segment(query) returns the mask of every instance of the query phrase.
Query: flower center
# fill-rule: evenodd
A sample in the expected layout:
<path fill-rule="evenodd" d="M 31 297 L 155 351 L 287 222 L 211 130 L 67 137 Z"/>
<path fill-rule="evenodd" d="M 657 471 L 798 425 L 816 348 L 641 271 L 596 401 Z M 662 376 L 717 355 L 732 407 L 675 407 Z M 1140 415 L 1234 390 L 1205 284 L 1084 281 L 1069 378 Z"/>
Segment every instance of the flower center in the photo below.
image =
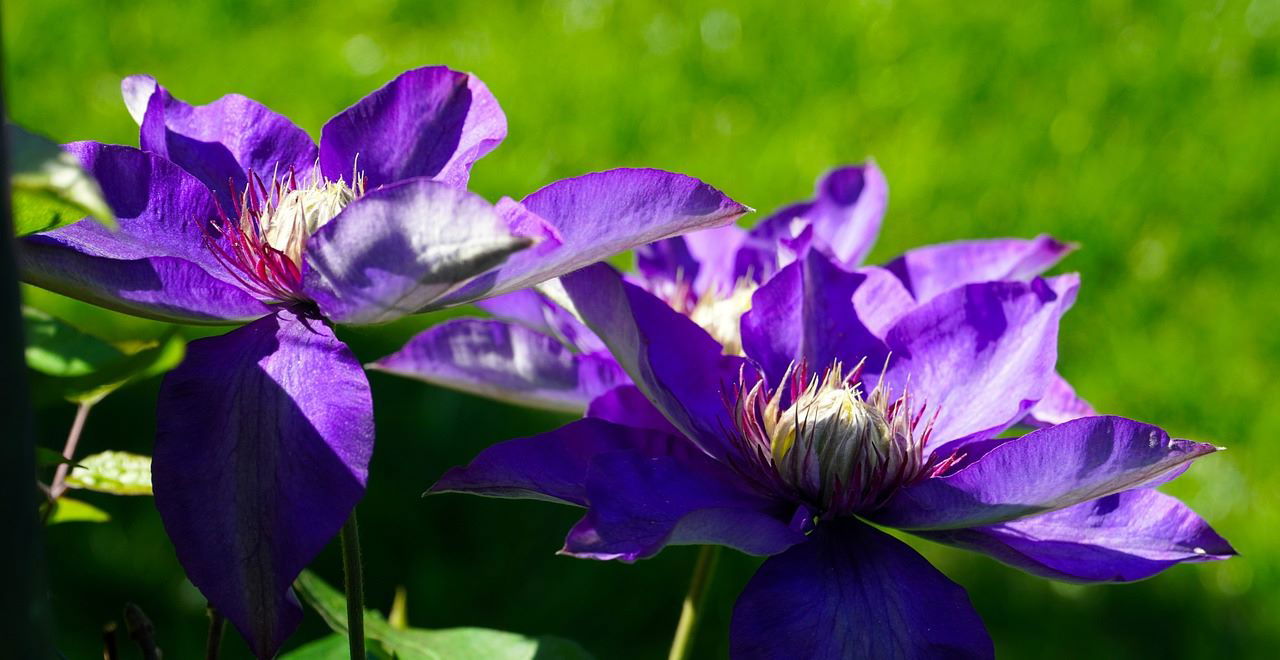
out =
<path fill-rule="evenodd" d="M 223 241 L 206 234 L 206 244 L 231 275 L 249 290 L 264 298 L 283 302 L 307 300 L 301 285 L 302 254 L 307 239 L 365 192 L 364 178 L 357 170 L 353 175 L 354 185 L 349 185 L 341 178 L 335 181 L 324 178 L 317 165 L 303 183 L 291 169 L 284 177 L 273 177 L 269 185 L 252 172 L 244 192 L 235 197 L 232 217 L 219 208 L 220 220 L 214 228 Z"/>
<path fill-rule="evenodd" d="M 695 297 L 689 284 L 682 282 L 665 295 L 659 294 L 673 309 L 687 316 L 705 330 L 724 347 L 723 352 L 727 355 L 743 355 L 740 325 L 741 317 L 751 309 L 752 297 L 758 286 L 751 278 L 743 278 L 736 283 L 732 290 L 726 292 L 716 289 L 709 289 Z"/>
<path fill-rule="evenodd" d="M 917 479 L 924 470 L 923 448 L 929 433 L 929 424 L 920 425 L 923 409 L 913 414 L 908 393 L 892 400 L 880 384 L 865 396 L 860 385 L 861 364 L 846 375 L 838 361 L 821 375 L 807 378 L 803 364 L 788 373 L 789 387 L 779 387 L 769 396 L 759 382 L 738 402 L 735 419 L 743 439 L 757 458 L 758 467 L 770 472 L 773 479 L 829 516 L 842 515 L 875 510 L 901 486 Z"/>

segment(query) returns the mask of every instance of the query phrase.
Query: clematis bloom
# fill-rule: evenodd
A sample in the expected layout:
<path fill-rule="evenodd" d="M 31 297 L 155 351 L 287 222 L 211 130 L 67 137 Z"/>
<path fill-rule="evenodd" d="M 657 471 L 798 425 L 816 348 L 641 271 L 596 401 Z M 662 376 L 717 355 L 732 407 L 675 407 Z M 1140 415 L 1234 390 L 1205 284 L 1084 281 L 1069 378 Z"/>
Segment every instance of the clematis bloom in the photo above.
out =
<path fill-rule="evenodd" d="M 841 269 L 865 275 L 869 280 L 856 291 L 855 303 L 868 329 L 881 337 L 897 319 L 949 289 L 971 283 L 994 281 L 1028 281 L 1056 264 L 1073 247 L 1049 237 L 961 241 L 916 248 L 881 266 L 863 264 L 879 232 L 888 197 L 886 178 L 873 161 L 834 169 L 819 178 L 813 198 L 781 207 L 750 230 L 729 226 L 698 231 L 642 246 L 637 251 L 638 270 L 627 277 L 702 327 L 732 355 L 742 354 L 740 322 L 759 287 L 808 249 L 820 251 Z M 574 316 L 563 294 L 552 284 L 479 302 L 495 319 L 455 319 L 427 329 L 409 341 L 402 349 L 369 365 L 379 370 L 514 403 L 581 414 L 592 399 L 630 380 L 600 340 Z M 1055 376 L 1051 394 L 1040 400 L 1023 421 L 1034 427 L 1094 413 L 1063 378 Z"/>
<path fill-rule="evenodd" d="M 334 332 L 333 325 L 377 323 L 520 289 L 598 261 L 615 252 L 692 229 L 729 223 L 747 209 L 696 178 L 655 170 L 623 168 L 555 182 L 517 202 L 506 197 L 494 205 L 464 189 L 471 165 L 504 138 L 507 124 L 496 100 L 476 77 L 437 66 L 404 73 L 324 124 L 319 145 L 288 119 L 245 97 L 232 94 L 206 105 L 185 104 L 146 75 L 124 80 L 125 104 L 139 124 L 141 149 L 82 141 L 66 146 L 99 181 L 121 224 L 118 233 L 84 221 L 21 241 L 20 262 L 25 282 L 133 315 L 180 323 L 246 325 L 221 336 L 193 341 L 183 364 L 166 376 L 159 399 L 153 474 L 156 505 L 188 577 L 264 657 L 271 657 L 299 622 L 302 613 L 289 585 L 344 523 L 364 491 L 374 438 L 372 401 L 362 366 Z"/>
<path fill-rule="evenodd" d="M 744 356 L 727 355 L 706 330 L 603 264 L 562 277 L 564 290 L 587 326 L 603 341 L 632 380 L 593 400 L 585 418 L 548 433 L 493 445 L 465 467 L 449 470 L 430 491 L 541 499 L 585 507 L 586 515 L 569 531 L 562 553 L 584 558 L 634 560 L 651 557 L 667 545 L 718 544 L 767 558 L 735 603 L 730 632 L 732 657 L 992 657 L 992 643 L 966 594 L 912 549 L 875 526 L 893 527 L 935 541 L 984 553 L 1036 575 L 1079 582 L 1121 582 L 1145 578 L 1177 563 L 1226 559 L 1235 551 L 1185 504 L 1154 489 L 1216 447 L 1171 437 L 1158 427 L 1115 416 L 1086 416 L 1016 437 L 1001 436 L 1048 393 L 1054 380 L 1058 320 L 1076 298 L 1076 275 L 1017 282 L 981 282 L 950 289 L 898 318 L 881 338 L 863 323 L 852 300 L 871 277 L 843 270 L 818 251 L 808 250 L 762 285 L 741 324 Z"/>

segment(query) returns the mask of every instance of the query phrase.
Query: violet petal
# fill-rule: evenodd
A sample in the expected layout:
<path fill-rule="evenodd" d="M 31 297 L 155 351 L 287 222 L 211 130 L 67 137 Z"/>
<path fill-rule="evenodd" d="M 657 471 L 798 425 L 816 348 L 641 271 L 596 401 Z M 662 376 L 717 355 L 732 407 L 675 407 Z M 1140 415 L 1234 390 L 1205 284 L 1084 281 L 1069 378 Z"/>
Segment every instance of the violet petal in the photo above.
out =
<path fill-rule="evenodd" d="M 356 358 L 322 321 L 302 318 L 283 310 L 225 335 L 190 342 L 185 361 L 165 377 L 158 405 L 157 434 L 152 467 L 156 506 L 186 574 L 212 605 L 236 626 L 259 657 L 271 657 L 301 620 L 301 609 L 289 585 L 336 534 L 364 492 L 374 434 L 372 402 L 367 380 Z"/>
<path fill-rule="evenodd" d="M 925 538 L 990 555 L 1000 561 L 1038 576 L 1074 582 L 1127 582 L 1150 577 L 1178 563 L 1223 560 L 1235 555 L 1235 550 L 1198 515 L 1177 499 L 1148 488 L 1139 488 L 1110 495 L 1049 513 L 993 526 L 919 533 Z"/>
<path fill-rule="evenodd" d="M 398 351 L 373 363 L 372 368 L 516 404 L 579 414 L 583 413 L 592 399 L 620 384 L 628 382 L 628 377 L 608 354 L 576 354 L 554 338 L 521 325 L 495 320 L 457 319 L 432 327 L 414 337 Z"/>
<path fill-rule="evenodd" d="M 528 246 L 529 240 L 512 235 L 494 207 L 477 195 L 425 178 L 417 178 L 382 187 L 355 201 L 310 237 L 305 247 L 304 288 L 328 319 L 347 324 L 381 323 L 435 307 L 438 300 L 477 275 L 493 268 L 513 253 Z"/>
<path fill-rule="evenodd" d="M 1041 274 L 1053 266 L 1075 247 L 1046 235 L 1041 235 L 1033 239 L 990 239 L 953 242 L 926 246 L 910 250 L 884 266 L 896 275 L 920 302 L 924 302 L 943 292 L 965 284 L 1007 280 L 1026 281 Z"/>
<path fill-rule="evenodd" d="M 497 146 L 507 134 L 506 118 L 494 97 L 477 77 L 440 66 L 408 70 L 328 121 L 321 132 L 320 163 L 327 178 L 350 177 L 354 168 L 364 173 L 371 188 L 414 177 L 429 177 L 465 189 L 472 164 Z"/>
<path fill-rule="evenodd" d="M 1078 419 L 1027 434 L 999 445 L 971 464 L 945 476 L 929 478 L 901 490 L 870 518 L 877 523 L 905 529 L 952 529 L 981 526 L 1013 520 L 1057 510 L 1133 488 L 1151 485 L 1195 458 L 1217 450 L 1213 445 L 1172 438 L 1158 427 L 1115 416 L 1099 416 Z"/>
<path fill-rule="evenodd" d="M 743 590 L 734 607 L 730 631 L 730 651 L 735 660 L 787 658 L 994 658 L 993 644 L 964 589 L 955 584 L 905 544 L 852 518 L 821 524 L 806 542 L 765 561 Z"/>

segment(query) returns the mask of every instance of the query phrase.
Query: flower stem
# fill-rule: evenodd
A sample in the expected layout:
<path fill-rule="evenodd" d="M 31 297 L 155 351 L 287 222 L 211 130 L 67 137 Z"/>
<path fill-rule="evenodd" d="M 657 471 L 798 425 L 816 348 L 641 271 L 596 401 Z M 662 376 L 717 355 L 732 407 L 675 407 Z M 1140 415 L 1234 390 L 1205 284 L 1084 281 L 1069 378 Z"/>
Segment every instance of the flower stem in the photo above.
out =
<path fill-rule="evenodd" d="M 81 402 L 78 407 L 73 423 L 66 439 L 62 453 L 64 460 L 69 461 L 73 458 L 88 415 L 93 404 L 88 402 Z M 55 500 L 63 494 L 67 488 L 65 483 L 70 467 L 69 463 L 58 464 L 50 490 L 50 499 Z"/>
<path fill-rule="evenodd" d="M 344 571 L 344 583 L 347 607 L 347 621 L 350 656 L 353 660 L 363 660 L 366 656 L 364 639 L 363 612 L 363 592 L 360 545 L 356 515 L 354 509 L 342 529 L 340 534 Z"/>
<path fill-rule="evenodd" d="M 702 607 L 718 560 L 720 548 L 718 545 L 704 545 L 700 549 L 694 568 L 688 591 L 683 602 L 681 614 L 673 639 L 668 660 L 684 660 L 689 657 L 693 637 L 702 615 Z"/>
<path fill-rule="evenodd" d="M 210 605 L 207 610 L 210 618 L 206 647 L 206 660 L 218 660 L 220 653 L 220 649 L 225 627 L 225 618 L 215 609 Z"/>

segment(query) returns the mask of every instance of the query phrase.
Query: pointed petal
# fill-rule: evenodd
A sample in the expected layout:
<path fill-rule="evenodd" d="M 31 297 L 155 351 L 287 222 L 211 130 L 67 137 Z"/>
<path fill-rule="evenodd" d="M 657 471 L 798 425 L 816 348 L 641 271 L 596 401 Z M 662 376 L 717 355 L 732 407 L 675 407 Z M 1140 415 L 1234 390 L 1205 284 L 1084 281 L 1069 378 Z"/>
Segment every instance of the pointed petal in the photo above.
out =
<path fill-rule="evenodd" d="M 355 201 L 308 239 L 305 249 L 304 288 L 328 319 L 345 324 L 381 323 L 434 307 L 438 299 L 478 275 L 494 268 L 511 254 L 528 246 L 529 240 L 512 235 L 494 207 L 477 195 L 423 177 L 380 188 Z"/>
<path fill-rule="evenodd" d="M 265 178 L 277 172 L 282 175 L 292 169 L 300 175 L 310 173 L 320 153 L 308 134 L 285 117 L 244 96 L 232 93 L 206 105 L 190 105 L 175 97 L 148 77 L 130 76 L 122 84 L 127 106 L 136 119 L 140 99 L 148 87 L 152 88 L 140 126 L 140 144 L 143 150 L 157 154 L 182 167 L 206 184 L 225 206 L 231 202 L 227 181 L 233 181 L 238 191 L 246 185 L 248 172 L 252 171 Z"/>
<path fill-rule="evenodd" d="M 158 406 L 157 435 L 152 467 L 156 505 L 187 575 L 216 609 L 232 621 L 260 657 L 271 657 L 300 621 L 301 611 L 289 585 L 338 531 L 363 493 L 374 436 L 372 402 L 368 385 L 358 361 L 323 322 L 298 318 L 286 310 L 224 335 L 190 342 L 185 361 L 165 378 Z"/>
<path fill-rule="evenodd" d="M 132 260 L 109 259 L 87 255 L 45 237 L 33 236 L 18 240 L 17 258 L 22 281 L 64 295 L 120 312 L 167 322 L 195 324 L 228 324 L 244 322 L 266 315 L 271 309 L 241 289 L 214 278 L 197 265 L 182 259 L 166 257 Z"/>
<path fill-rule="evenodd" d="M 686 440 L 665 433 L 623 426 L 597 419 L 583 419 L 547 433 L 503 442 L 488 447 L 466 466 L 451 468 L 429 489 L 429 493 L 453 492 L 516 499 L 536 499 L 587 507 L 587 478 L 589 467 L 596 456 L 611 452 L 635 452 L 644 456 L 663 456 L 690 448 Z"/>
<path fill-rule="evenodd" d="M 400 350 L 372 364 L 372 368 L 520 405 L 581 414 L 595 397 L 629 380 L 621 368 L 608 354 L 575 354 L 554 338 L 520 325 L 493 320 L 457 319 L 428 329 L 413 338 Z"/>
<path fill-rule="evenodd" d="M 722 347 L 701 328 L 650 294 L 623 280 L 616 270 L 604 264 L 597 264 L 561 278 L 562 284 L 585 323 L 606 343 L 614 357 L 646 397 L 683 433 L 713 456 L 724 457 L 734 450 L 722 430 L 732 426 L 726 401 L 733 393 L 746 362 L 739 358 L 722 355 Z"/>
<path fill-rule="evenodd" d="M 634 247 L 693 230 L 729 224 L 748 210 L 711 186 L 688 176 L 651 169 L 616 169 L 557 181 L 528 196 L 522 203 L 528 210 L 549 222 L 559 237 L 559 248 L 545 253 L 528 253 L 514 256 L 492 275 L 481 279 L 446 299 L 449 304 L 465 302 L 525 288 L 578 269 Z"/>
<path fill-rule="evenodd" d="M 1041 428 L 1088 416 L 1095 416 L 1097 413 L 1089 403 L 1077 395 L 1072 387 L 1062 376 L 1055 373 L 1044 396 L 1030 410 L 1023 423 L 1034 427 Z"/>
<path fill-rule="evenodd" d="M 919 533 L 925 538 L 986 554 L 1000 561 L 1038 576 L 1076 582 L 1127 582 L 1150 577 L 1178 563 L 1223 560 L 1235 555 L 1235 550 L 1198 515 L 1177 499 L 1148 488 L 1138 488 L 1085 502 L 1053 512 L 993 526 Z"/>
<path fill-rule="evenodd" d="M 667 455 L 652 456 L 637 452 L 600 453 L 591 463 L 586 484 L 587 514 L 570 530 L 563 552 L 581 558 L 634 560 L 652 557 L 667 545 L 720 544 L 754 555 L 773 555 L 805 539 L 802 533 L 789 527 L 796 506 L 752 490 L 737 473 L 678 438 Z"/>
<path fill-rule="evenodd" d="M 731 655 L 737 660 L 787 658 L 834 660 L 845 658 L 994 658 L 993 644 L 963 588 L 955 584 L 905 544 L 852 518 L 820 525 L 807 541 L 765 561 L 740 595 L 734 608 L 730 634 Z"/>
<path fill-rule="evenodd" d="M 954 242 L 927 246 L 911 250 L 884 266 L 896 275 L 920 302 L 924 302 L 943 292 L 966 284 L 995 281 L 1027 281 L 1043 273 L 1074 249 L 1073 245 L 1060 242 L 1046 234 L 1032 239 L 992 239 Z"/>
<path fill-rule="evenodd" d="M 739 277 L 753 272 L 758 279 L 766 279 L 779 268 L 778 248 L 780 241 L 798 237 L 806 226 L 812 228 L 811 245 L 830 257 L 840 267 L 850 271 L 860 265 L 875 242 L 887 204 L 888 190 L 884 176 L 874 162 L 869 161 L 861 165 L 840 167 L 819 178 L 814 199 L 783 208 L 759 223 L 751 232 L 738 255 L 736 272 Z"/>
<path fill-rule="evenodd" d="M 1172 438 L 1158 427 L 1115 416 L 1086 417 L 1033 432 L 1021 438 L 1005 442 L 966 467 L 945 476 L 929 478 L 899 491 L 871 520 L 903 529 L 952 529 L 993 524 L 1057 510 L 1122 491 L 1149 485 L 1194 459 L 1217 450 L 1213 445 Z"/>
<path fill-rule="evenodd" d="M 323 128 L 320 151 L 321 166 L 327 178 L 350 177 L 353 167 L 364 173 L 371 188 L 414 177 L 428 177 L 465 190 L 472 164 L 498 146 L 507 133 L 506 118 L 494 97 L 477 77 L 440 66 L 408 70 L 331 119 Z"/>
<path fill-rule="evenodd" d="M 791 363 L 803 360 L 814 370 L 823 370 L 839 359 L 848 370 L 864 359 L 873 367 L 882 366 L 887 354 L 885 345 L 862 324 L 854 307 L 854 293 L 866 279 L 865 275 L 843 271 L 818 252 L 810 250 L 805 256 L 782 269 L 755 292 L 750 310 L 742 316 L 741 325 L 744 352 L 764 368 L 770 383 L 779 384 Z"/>
<path fill-rule="evenodd" d="M 928 407 L 929 415 L 937 414 L 927 451 L 946 443 L 989 438 L 1021 419 L 1034 402 L 1043 398 L 1055 372 L 1058 322 L 1074 298 L 1077 279 L 1059 281 L 1065 291 L 1057 294 L 1044 279 L 1030 283 L 998 282 L 967 285 L 944 293 L 899 320 L 886 336 L 886 343 L 894 357 L 883 379 L 893 392 L 910 391 L 915 399 Z"/>

